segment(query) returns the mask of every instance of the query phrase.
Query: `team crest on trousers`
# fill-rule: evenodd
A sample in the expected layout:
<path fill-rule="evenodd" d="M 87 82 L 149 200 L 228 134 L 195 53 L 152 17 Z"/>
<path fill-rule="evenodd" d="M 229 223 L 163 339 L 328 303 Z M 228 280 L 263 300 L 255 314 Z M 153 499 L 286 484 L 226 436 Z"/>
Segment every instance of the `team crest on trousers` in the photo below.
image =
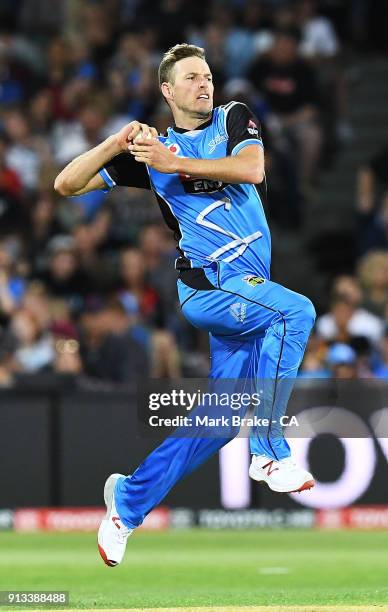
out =
<path fill-rule="evenodd" d="M 248 275 L 242 278 L 243 282 L 244 281 L 248 284 L 254 287 L 258 286 L 257 285 L 265 283 L 265 279 L 264 278 L 252 275 Z"/>

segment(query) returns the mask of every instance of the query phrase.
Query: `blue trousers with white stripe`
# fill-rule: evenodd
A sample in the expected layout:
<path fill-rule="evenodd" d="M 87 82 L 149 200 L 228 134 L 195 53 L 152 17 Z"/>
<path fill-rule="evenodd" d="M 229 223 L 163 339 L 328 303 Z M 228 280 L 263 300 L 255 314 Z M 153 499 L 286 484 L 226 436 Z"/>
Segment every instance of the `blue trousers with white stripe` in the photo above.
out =
<path fill-rule="evenodd" d="M 210 333 L 211 361 L 210 377 L 216 379 L 259 381 L 259 386 L 263 386 L 263 401 L 256 411 L 260 416 L 270 418 L 268 428 L 252 429 L 250 439 L 251 453 L 277 460 L 290 456 L 290 449 L 279 426 L 274 425 L 286 411 L 287 404 L 315 317 L 315 310 L 309 299 L 267 279 L 253 280 L 229 264 L 217 263 L 203 269 L 207 278 L 213 288 L 199 289 L 178 280 L 178 293 L 184 315 L 193 325 Z M 196 469 L 237 434 L 237 430 L 223 436 L 195 435 L 191 437 L 182 437 L 182 431 L 170 436 L 146 458 L 132 475 L 118 480 L 115 491 L 116 506 L 121 519 L 130 529 L 140 525 L 148 513 L 161 502 L 176 482 Z"/>

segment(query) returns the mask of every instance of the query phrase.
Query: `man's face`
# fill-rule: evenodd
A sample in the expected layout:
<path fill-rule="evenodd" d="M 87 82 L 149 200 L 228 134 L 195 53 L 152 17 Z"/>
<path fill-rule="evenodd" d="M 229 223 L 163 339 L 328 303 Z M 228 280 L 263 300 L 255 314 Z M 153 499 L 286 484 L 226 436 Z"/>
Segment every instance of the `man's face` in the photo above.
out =
<path fill-rule="evenodd" d="M 199 57 L 190 57 L 178 61 L 174 66 L 171 73 L 171 82 L 162 85 L 163 94 L 171 105 L 173 112 L 175 107 L 193 117 L 206 119 L 211 113 L 213 106 L 213 93 L 214 89 L 211 72 L 207 63 Z"/>

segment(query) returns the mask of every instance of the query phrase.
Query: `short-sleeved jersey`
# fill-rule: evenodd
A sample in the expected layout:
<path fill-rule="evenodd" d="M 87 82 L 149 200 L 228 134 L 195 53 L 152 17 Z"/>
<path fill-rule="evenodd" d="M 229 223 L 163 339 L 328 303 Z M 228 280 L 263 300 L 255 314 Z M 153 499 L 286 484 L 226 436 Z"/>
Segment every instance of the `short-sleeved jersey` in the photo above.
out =
<path fill-rule="evenodd" d="M 263 206 L 266 195 L 265 179 L 260 185 L 244 184 L 229 184 L 214 180 L 195 178 L 188 175 L 162 173 L 135 160 L 129 153 L 121 153 L 115 157 L 99 171 L 109 189 L 117 185 L 148 188 L 154 192 L 166 223 L 176 235 L 180 252 L 191 261 L 192 267 L 201 267 L 218 260 L 229 262 L 242 271 L 252 272 L 269 279 L 271 245 L 270 234 Z M 178 156 L 191 158 L 214 159 L 235 155 L 245 146 L 254 144 L 262 146 L 260 125 L 247 106 L 238 101 L 214 109 L 210 120 L 193 130 L 185 130 L 176 127 L 168 128 L 167 135 L 159 136 L 159 140 Z"/>

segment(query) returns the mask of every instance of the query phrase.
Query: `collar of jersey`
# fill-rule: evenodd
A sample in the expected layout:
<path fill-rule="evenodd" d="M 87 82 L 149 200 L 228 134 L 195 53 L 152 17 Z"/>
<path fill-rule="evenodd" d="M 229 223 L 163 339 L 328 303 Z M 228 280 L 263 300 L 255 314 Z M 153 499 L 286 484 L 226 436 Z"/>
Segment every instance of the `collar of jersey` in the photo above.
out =
<path fill-rule="evenodd" d="M 197 128 L 193 129 L 186 129 L 178 127 L 174 125 L 172 127 L 173 131 L 180 133 L 194 133 L 201 130 L 206 128 L 211 125 L 213 118 L 213 110 L 211 118 L 202 124 L 200 124 Z"/>

